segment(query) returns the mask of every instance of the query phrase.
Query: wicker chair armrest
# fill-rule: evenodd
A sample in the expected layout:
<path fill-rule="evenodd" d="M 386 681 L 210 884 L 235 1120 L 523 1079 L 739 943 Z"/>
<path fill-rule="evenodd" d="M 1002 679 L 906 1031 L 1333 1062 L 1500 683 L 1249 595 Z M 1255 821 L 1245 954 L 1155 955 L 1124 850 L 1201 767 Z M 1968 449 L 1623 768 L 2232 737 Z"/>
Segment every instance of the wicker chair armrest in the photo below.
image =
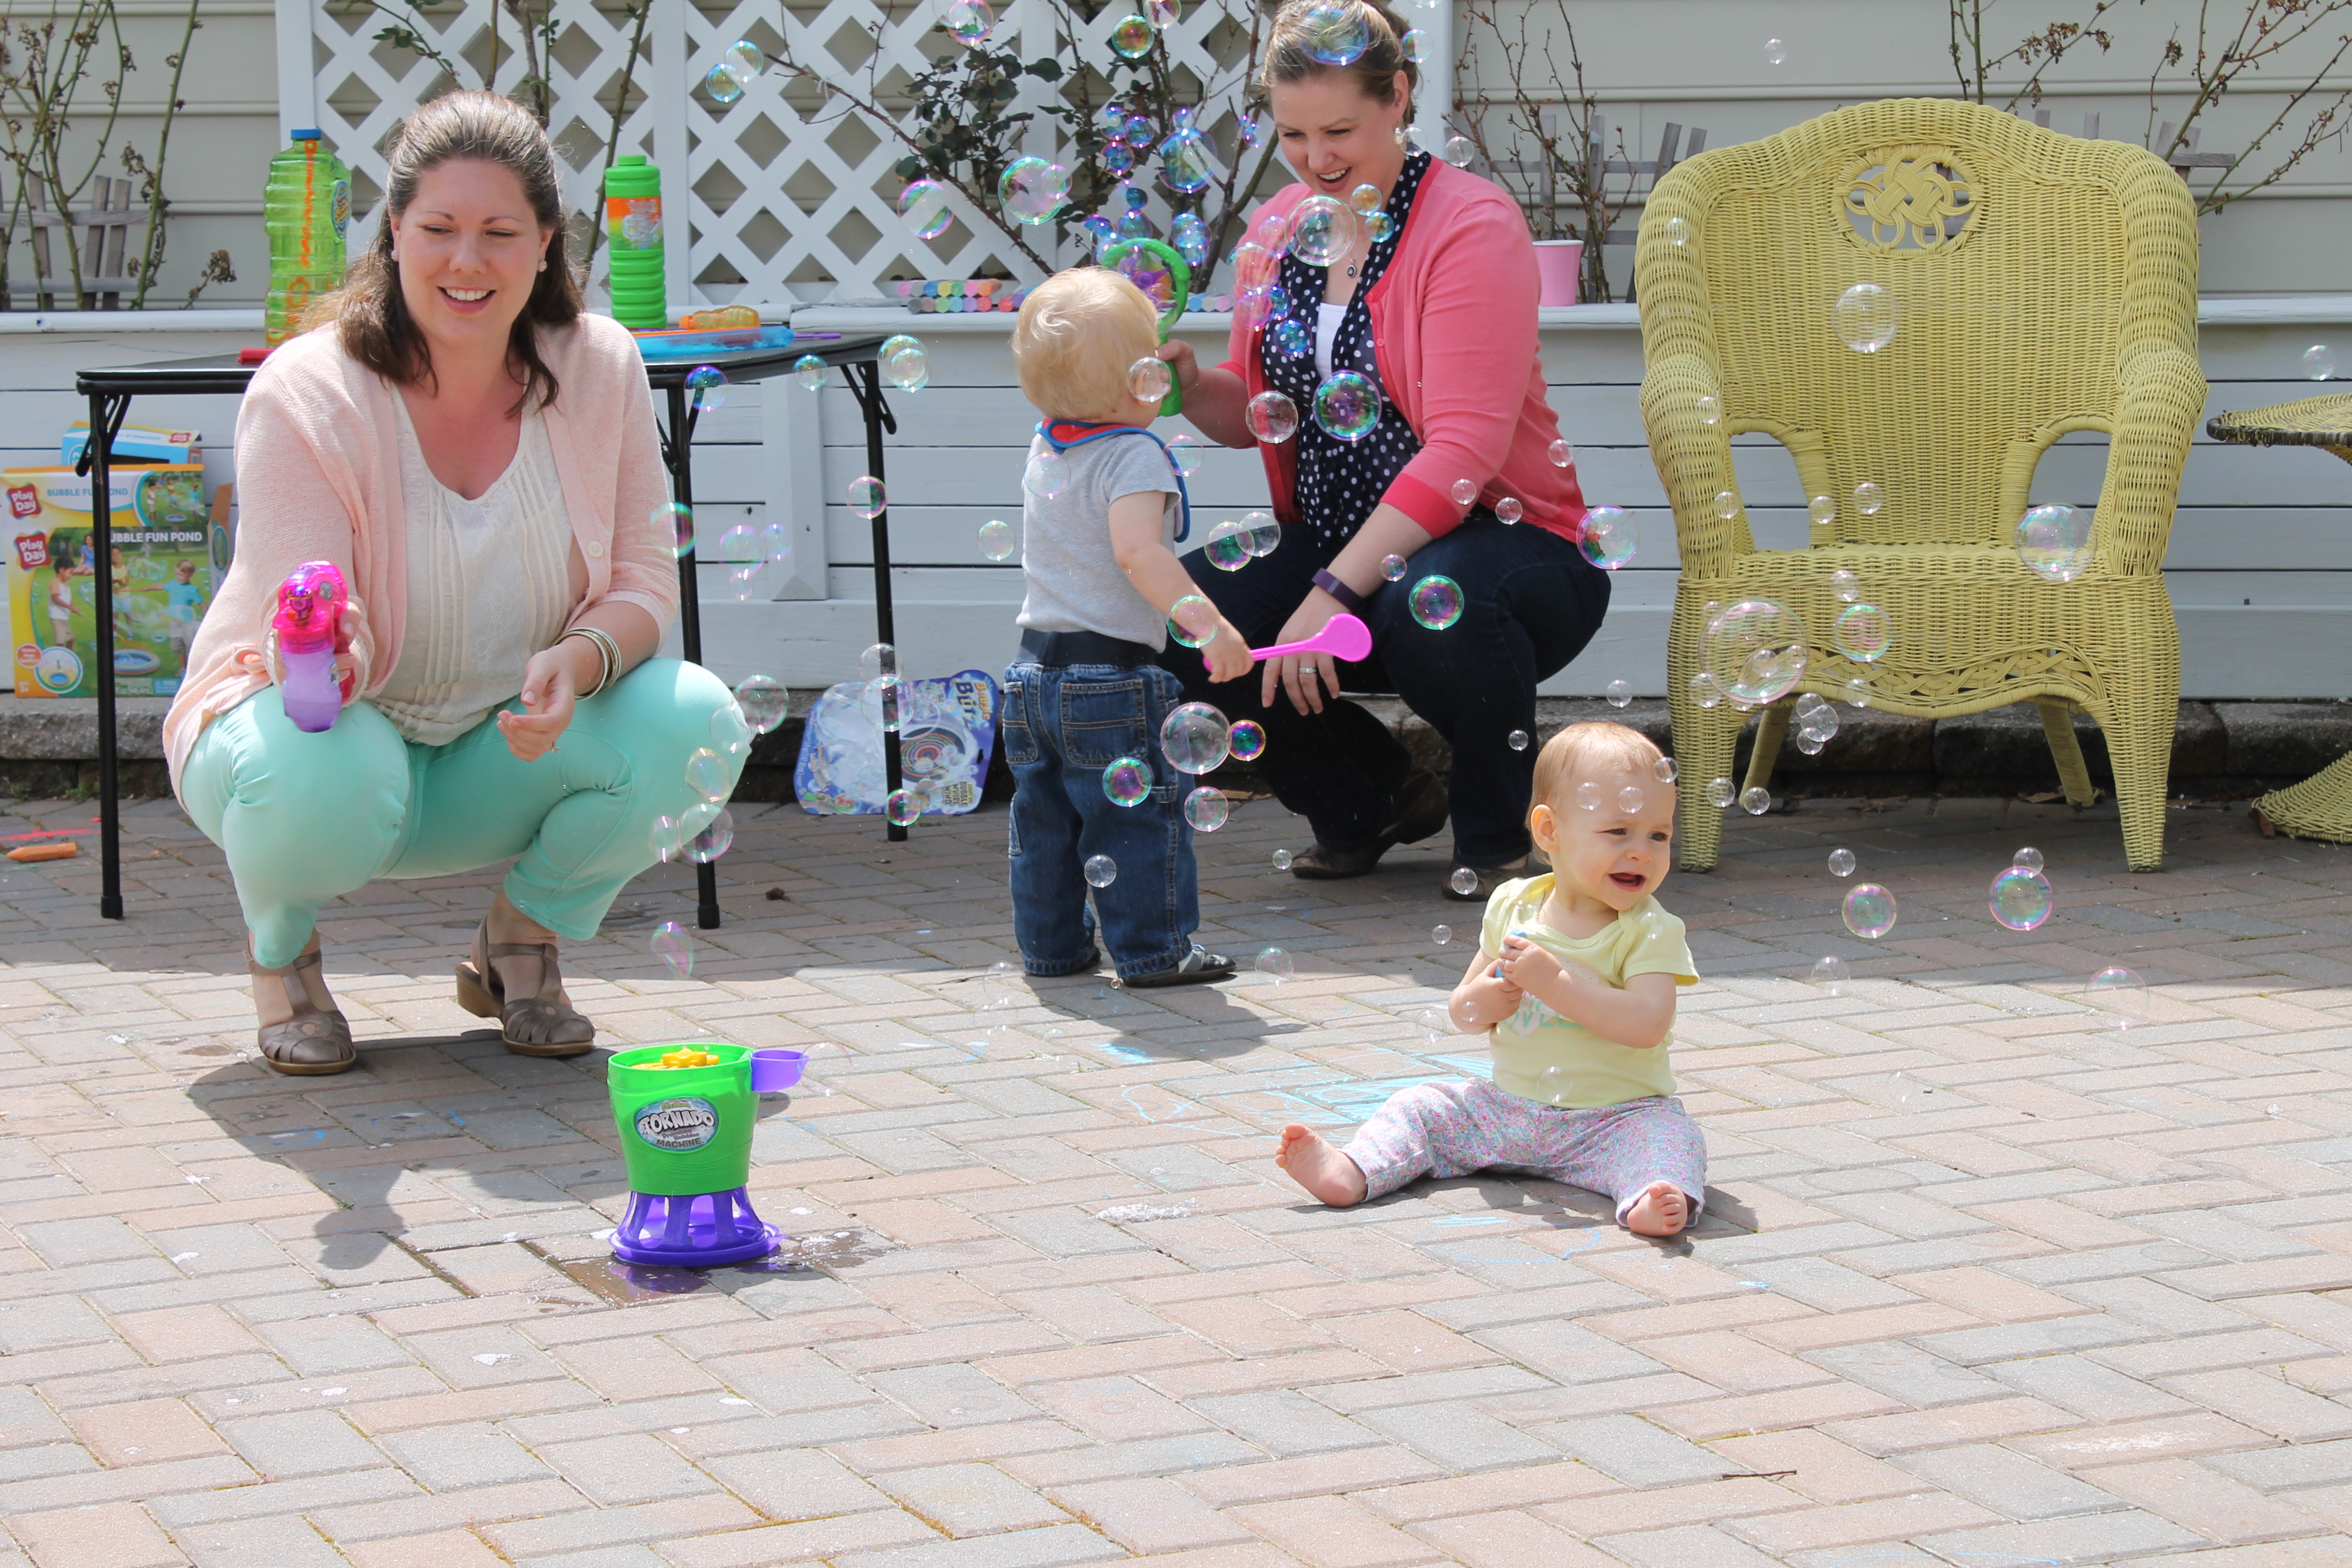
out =
<path fill-rule="evenodd" d="M 2207 384 L 2195 355 L 2179 348 L 2150 349 L 2131 356 L 2123 370 L 2106 470 L 2095 517 L 2093 545 L 2095 554 L 2117 575 L 2144 576 L 2158 572 L 2167 551 L 2181 473 L 2207 397 Z"/>
<path fill-rule="evenodd" d="M 1699 398 L 1712 395 L 1719 411 L 1723 394 L 1717 370 L 1699 355 L 1684 353 L 1651 362 L 1641 387 L 1641 404 L 1648 445 L 1675 517 L 1683 571 L 1706 577 L 1727 572 L 1735 557 L 1754 552 L 1744 510 L 1727 521 L 1715 515 L 1712 499 L 1722 490 L 1738 489 L 1730 440 L 1733 426 L 1721 414 L 1712 425 L 1701 419 Z"/>

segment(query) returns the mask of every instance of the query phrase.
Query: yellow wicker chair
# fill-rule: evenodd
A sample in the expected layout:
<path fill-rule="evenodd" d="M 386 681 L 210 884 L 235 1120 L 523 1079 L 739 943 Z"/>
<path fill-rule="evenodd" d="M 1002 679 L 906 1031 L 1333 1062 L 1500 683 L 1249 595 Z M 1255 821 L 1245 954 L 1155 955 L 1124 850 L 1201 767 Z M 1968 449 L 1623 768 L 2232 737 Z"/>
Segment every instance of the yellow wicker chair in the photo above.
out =
<path fill-rule="evenodd" d="M 1784 605 L 1804 622 L 1810 665 L 1793 692 L 1765 710 L 1748 784 L 1767 784 L 1799 691 L 1843 700 L 1850 679 L 1867 679 L 1874 706 L 1916 716 L 1959 715 L 2035 699 L 2070 802 L 2094 800 L 2069 710 L 2087 710 L 2105 731 L 2130 865 L 2161 866 L 2167 770 L 2179 707 L 2179 641 L 2161 569 L 2181 469 L 2206 391 L 2196 352 L 2197 227 L 2186 186 L 2163 161 L 2140 147 L 2062 136 L 1974 103 L 1906 99 L 1842 109 L 1759 142 L 1705 152 L 1660 181 L 1641 221 L 1636 263 L 1646 369 L 1641 401 L 1652 453 L 1675 511 L 1682 564 L 1668 649 L 1669 694 L 1680 773 L 1683 866 L 1710 869 L 1721 846 L 1721 813 L 1704 797 L 1709 781 L 1729 774 L 1742 713 L 1728 702 L 1703 710 L 1694 695 L 1708 604 L 1761 597 Z M 2011 545 L 2039 456 L 2060 435 L 2106 431 L 2112 443 L 2085 574 L 2062 585 L 2029 573 Z M 1759 551 L 1743 511 L 1718 518 L 1715 498 L 1737 488 L 1730 438 L 1744 430 L 1769 433 L 1790 450 L 1805 495 L 1832 497 L 1837 511 L 1801 551 Z M 1849 568 L 1894 623 L 1893 648 L 1874 666 L 1847 659 L 1832 642 L 1834 570 Z M 1894 340 L 1873 354 L 1848 349 L 1832 328 L 1832 307 L 1847 288 L 1868 280 L 1886 287 L 1903 310 Z M 1862 516 L 1853 491 L 1865 481 L 1884 488 L 1883 510 Z"/>

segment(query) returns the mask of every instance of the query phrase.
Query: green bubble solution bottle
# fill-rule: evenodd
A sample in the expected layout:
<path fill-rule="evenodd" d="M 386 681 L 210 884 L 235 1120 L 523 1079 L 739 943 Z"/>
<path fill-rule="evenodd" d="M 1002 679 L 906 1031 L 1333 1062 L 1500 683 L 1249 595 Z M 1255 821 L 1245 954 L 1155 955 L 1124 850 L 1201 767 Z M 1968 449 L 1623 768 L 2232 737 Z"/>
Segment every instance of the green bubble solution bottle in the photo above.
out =
<path fill-rule="evenodd" d="M 666 296 L 664 237 L 659 171 L 642 154 L 621 155 L 605 174 L 604 190 L 610 292 L 614 317 L 634 331 L 662 331 L 669 326 Z"/>
<path fill-rule="evenodd" d="M 270 284 L 266 299 L 266 342 L 273 347 L 300 330 L 302 315 L 315 298 L 341 285 L 345 266 L 345 233 L 351 208 L 350 170 L 324 143 L 319 129 L 297 129 L 289 146 L 271 159 L 265 192 L 265 224 L 270 248 Z"/>

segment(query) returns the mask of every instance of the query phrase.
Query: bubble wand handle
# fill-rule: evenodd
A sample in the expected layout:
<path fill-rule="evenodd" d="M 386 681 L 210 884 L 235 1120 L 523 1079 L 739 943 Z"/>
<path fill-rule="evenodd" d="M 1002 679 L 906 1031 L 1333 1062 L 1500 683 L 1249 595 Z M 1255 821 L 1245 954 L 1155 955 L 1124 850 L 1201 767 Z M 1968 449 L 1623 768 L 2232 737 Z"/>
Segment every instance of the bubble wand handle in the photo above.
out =
<path fill-rule="evenodd" d="M 1371 652 L 1373 639 L 1368 626 L 1358 616 L 1344 612 L 1333 615 L 1321 630 L 1307 638 L 1252 651 L 1254 660 L 1298 654 L 1328 653 L 1344 662 L 1360 662 Z"/>
<path fill-rule="evenodd" d="M 333 563 L 320 561 L 300 563 L 278 586 L 271 623 L 284 672 L 281 693 L 286 716 L 305 732 L 323 732 L 333 726 L 346 694 L 336 670 L 337 658 L 350 648 L 341 620 L 350 601 L 344 577 Z"/>
<path fill-rule="evenodd" d="M 1192 268 L 1179 251 L 1161 240 L 1144 238 L 1118 241 L 1105 247 L 1101 254 L 1102 265 L 1115 268 L 1126 255 L 1139 251 L 1166 265 L 1172 288 L 1170 307 L 1160 315 L 1159 340 L 1164 343 L 1189 306 Z M 1181 386 L 1175 381 L 1171 368 L 1171 389 L 1160 403 L 1160 416 L 1171 417 L 1180 415 L 1182 408 Z"/>

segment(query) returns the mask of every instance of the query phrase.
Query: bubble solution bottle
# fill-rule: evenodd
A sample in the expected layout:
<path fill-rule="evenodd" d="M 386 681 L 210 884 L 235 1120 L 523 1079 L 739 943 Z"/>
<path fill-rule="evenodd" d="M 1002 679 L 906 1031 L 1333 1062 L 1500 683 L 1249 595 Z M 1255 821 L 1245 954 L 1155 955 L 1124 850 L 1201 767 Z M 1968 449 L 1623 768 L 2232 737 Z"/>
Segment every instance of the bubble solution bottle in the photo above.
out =
<path fill-rule="evenodd" d="M 350 169 L 324 144 L 319 129 L 294 130 L 291 144 L 271 159 L 265 193 L 265 223 L 270 247 L 271 278 L 266 301 L 266 341 L 272 348 L 300 330 L 302 314 L 314 298 L 341 285 L 345 265 L 345 230 L 351 212 Z"/>
<path fill-rule="evenodd" d="M 284 673 L 281 695 L 285 715 L 302 731 L 319 733 L 332 728 L 347 693 L 334 666 L 338 655 L 349 649 L 341 629 L 341 616 L 349 602 L 345 582 L 338 567 L 330 562 L 311 562 L 299 564 L 278 587 L 271 624 Z"/>
<path fill-rule="evenodd" d="M 610 292 L 614 317 L 634 331 L 664 331 L 669 326 L 666 297 L 664 234 L 659 171 L 640 153 L 621 156 L 606 173 L 604 187 Z"/>

